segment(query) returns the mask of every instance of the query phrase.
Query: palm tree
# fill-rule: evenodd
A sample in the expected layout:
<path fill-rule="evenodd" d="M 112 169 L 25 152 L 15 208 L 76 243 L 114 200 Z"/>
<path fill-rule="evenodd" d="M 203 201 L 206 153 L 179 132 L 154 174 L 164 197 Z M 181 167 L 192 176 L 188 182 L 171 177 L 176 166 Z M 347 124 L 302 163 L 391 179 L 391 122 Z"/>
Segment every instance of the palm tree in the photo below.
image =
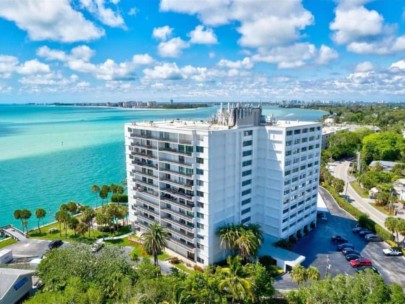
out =
<path fill-rule="evenodd" d="M 13 214 L 15 219 L 18 220 L 20 220 L 22 225 L 23 231 L 24 229 L 23 220 L 21 216 L 22 214 L 22 210 L 18 209 L 16 210 L 15 210 Z"/>
<path fill-rule="evenodd" d="M 396 231 L 396 241 L 400 241 L 398 239 L 398 228 L 397 230 L 398 222 L 399 222 L 397 218 L 393 217 L 387 217 L 385 220 L 384 224 L 388 230 L 394 234 Z"/>
<path fill-rule="evenodd" d="M 41 233 L 40 224 L 40 220 L 46 216 L 46 210 L 42 208 L 38 208 L 37 210 L 36 208 L 35 215 L 38 220 L 38 227 L 39 233 Z"/>
<path fill-rule="evenodd" d="M 253 284 L 251 280 L 245 272 L 243 268 L 239 257 L 228 257 L 227 259 L 228 267 L 223 268 L 219 269 L 219 274 L 223 276 L 219 283 L 218 287 L 220 291 L 224 291 L 230 295 L 233 303 L 243 302 L 254 301 Z"/>
<path fill-rule="evenodd" d="M 91 188 L 91 191 L 95 194 L 96 198 L 96 209 L 97 207 L 97 198 L 99 195 L 100 191 L 100 187 L 98 185 L 94 184 Z"/>
<path fill-rule="evenodd" d="M 221 247 L 231 251 L 231 255 L 234 256 L 236 252 L 236 242 L 239 237 L 240 228 L 241 227 L 233 224 L 229 225 L 227 225 L 219 228 L 217 232 L 217 234 L 220 238 L 220 245 Z"/>
<path fill-rule="evenodd" d="M 166 246 L 166 240 L 168 236 L 167 230 L 157 223 L 153 223 L 143 234 L 142 232 L 141 238 L 143 242 L 143 246 L 145 250 L 149 255 L 153 255 L 155 265 L 158 266 L 158 254 L 163 251 Z"/>
<path fill-rule="evenodd" d="M 61 232 L 62 228 L 62 225 L 61 227 L 63 220 L 63 211 L 58 211 L 57 213 L 56 211 L 55 218 L 56 220 L 59 224 L 60 230 L 59 228 L 60 236 L 62 236 Z"/>
<path fill-rule="evenodd" d="M 310 266 L 310 267 L 306 269 L 306 279 L 308 279 L 313 281 L 317 280 L 316 281 L 320 279 L 320 273 L 318 269 L 319 268 L 313 267 L 315 266 Z"/>
<path fill-rule="evenodd" d="M 28 231 L 28 221 L 31 217 L 32 215 L 31 211 L 27 209 L 23 209 L 22 211 L 21 209 L 21 217 L 23 225 L 23 227 L 25 227 L 27 233 Z"/>
<path fill-rule="evenodd" d="M 60 230 L 61 228 L 61 224 L 64 223 L 65 233 L 65 237 L 67 237 L 67 225 L 70 218 L 70 217 L 69 213 L 65 210 L 61 210 L 57 212 L 55 216 L 57 221 L 60 223 Z"/>
<path fill-rule="evenodd" d="M 82 222 L 79 222 L 79 223 L 76 228 L 77 229 L 75 229 L 78 234 L 82 236 L 86 233 L 89 229 L 88 225 Z"/>
<path fill-rule="evenodd" d="M 305 281 L 306 281 L 307 277 L 306 269 L 301 265 L 297 265 L 293 267 L 291 271 L 291 277 L 293 281 L 298 283 L 299 284 Z"/>
<path fill-rule="evenodd" d="M 255 256 L 257 252 L 260 247 L 260 241 L 251 230 L 246 229 L 242 227 L 243 228 L 240 228 L 239 236 L 235 243 L 243 260 L 245 264 L 251 256 Z"/>
<path fill-rule="evenodd" d="M 90 234 L 93 220 L 94 219 L 96 215 L 94 209 L 88 206 L 84 206 L 83 209 L 81 221 L 87 225 L 88 227 L 89 236 L 90 238 Z"/>
<path fill-rule="evenodd" d="M 72 215 L 73 215 L 77 212 L 78 208 L 78 204 L 76 202 L 72 201 L 71 201 L 66 204 L 67 206 L 67 211 Z"/>
<path fill-rule="evenodd" d="M 76 236 L 76 230 L 79 224 L 79 220 L 75 217 L 70 217 L 68 221 L 68 227 L 74 231 L 74 235 Z"/>

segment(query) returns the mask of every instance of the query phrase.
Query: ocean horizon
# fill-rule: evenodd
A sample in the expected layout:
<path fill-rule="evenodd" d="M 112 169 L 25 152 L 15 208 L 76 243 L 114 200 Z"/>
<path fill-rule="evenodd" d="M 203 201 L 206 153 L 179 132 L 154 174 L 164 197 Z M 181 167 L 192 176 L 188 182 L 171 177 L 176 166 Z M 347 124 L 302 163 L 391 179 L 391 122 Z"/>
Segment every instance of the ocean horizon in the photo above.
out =
<path fill-rule="evenodd" d="M 126 179 L 125 166 L 124 124 L 133 121 L 148 121 L 182 119 L 200 120 L 210 118 L 217 110 L 216 106 L 205 108 L 176 110 L 146 109 L 131 110 L 116 108 L 68 106 L 32 105 L 0 105 L 0 187 L 2 198 L 0 212 L 0 226 L 10 224 L 20 227 L 20 222 L 14 219 L 13 212 L 17 209 L 29 209 L 33 214 L 29 222 L 29 228 L 36 228 L 37 222 L 34 213 L 36 208 L 44 208 L 48 214 L 41 224 L 54 221 L 54 215 L 61 204 L 71 201 L 93 206 L 101 201 L 90 191 L 92 184 L 104 184 L 119 183 Z M 263 106 L 263 112 L 266 116 L 271 114 L 278 120 L 292 120 L 313 121 L 319 119 L 326 113 L 322 111 L 290 108 L 286 109 L 273 106 Z"/>

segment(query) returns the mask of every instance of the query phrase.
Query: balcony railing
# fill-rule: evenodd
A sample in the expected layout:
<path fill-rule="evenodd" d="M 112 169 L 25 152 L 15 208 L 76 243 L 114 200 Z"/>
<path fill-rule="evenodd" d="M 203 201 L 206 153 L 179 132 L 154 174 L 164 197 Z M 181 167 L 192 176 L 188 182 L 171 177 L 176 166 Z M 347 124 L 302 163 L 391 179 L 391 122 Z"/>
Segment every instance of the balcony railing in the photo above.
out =
<path fill-rule="evenodd" d="M 181 203 L 176 200 L 166 196 L 161 196 L 161 200 L 164 202 L 174 205 L 178 207 L 186 209 L 190 211 L 192 211 L 192 207 L 193 208 L 196 206 L 193 204 L 185 204 Z"/>
<path fill-rule="evenodd" d="M 177 235 L 177 236 L 186 238 L 192 242 L 193 242 L 194 238 L 195 238 L 194 234 L 190 233 L 182 232 L 181 230 L 177 230 L 172 227 L 173 226 L 167 225 L 166 226 L 170 233 Z"/>
<path fill-rule="evenodd" d="M 132 161 L 132 164 L 137 165 L 143 167 L 152 168 L 157 169 L 158 167 L 158 165 L 156 164 L 151 164 L 146 162 L 138 161 L 140 160 L 136 160 Z"/>
<path fill-rule="evenodd" d="M 133 179 L 134 183 L 135 181 L 137 186 L 151 187 L 157 190 L 158 190 L 158 186 L 147 182 L 145 182 L 141 180 L 137 179 Z"/>
<path fill-rule="evenodd" d="M 145 153 L 137 151 L 131 151 L 131 154 L 134 155 L 144 157 L 150 159 L 157 159 L 157 156 L 156 156 L 152 154 Z"/>
<path fill-rule="evenodd" d="M 159 161 L 162 162 L 176 165 L 177 166 L 183 166 L 187 167 L 192 168 L 193 164 L 189 163 L 181 162 L 174 160 L 162 158 L 160 158 Z"/>
<path fill-rule="evenodd" d="M 187 157 L 192 157 L 193 152 L 188 152 L 177 150 L 179 149 L 165 148 L 160 148 L 159 151 L 160 152 L 172 154 L 179 154 L 183 155 Z"/>
<path fill-rule="evenodd" d="M 135 170 L 137 169 L 133 170 L 133 172 L 135 172 L 137 174 L 142 175 L 146 177 L 149 177 L 158 178 L 158 176 L 153 174 L 154 173 L 150 173 L 144 172 L 141 170 Z"/>
<path fill-rule="evenodd" d="M 135 225 L 137 225 L 147 229 L 149 228 L 149 224 L 145 224 L 142 222 L 137 220 L 136 222 L 135 220 Z"/>
<path fill-rule="evenodd" d="M 140 147 L 151 150 L 156 150 L 157 146 L 153 147 L 155 146 L 143 144 L 139 142 L 132 142 L 130 145 L 134 147 Z"/>
<path fill-rule="evenodd" d="M 137 203 L 143 203 L 148 204 L 154 207 L 155 208 L 159 208 L 159 204 L 155 202 L 153 202 L 146 200 L 141 197 L 140 198 L 137 194 L 137 196 L 134 196 L 134 200 L 135 199 Z M 155 198 L 156 200 L 156 197 Z"/>
<path fill-rule="evenodd" d="M 160 190 L 163 191 L 184 199 L 191 200 L 193 199 L 193 196 L 177 190 L 170 188 L 164 188 Z"/>
<path fill-rule="evenodd" d="M 146 221 L 147 222 L 151 224 L 158 222 L 156 219 L 152 219 L 146 216 L 142 213 L 140 213 L 136 214 L 137 217 L 141 219 Z"/>
<path fill-rule="evenodd" d="M 176 186 L 177 187 L 182 187 L 187 188 L 191 190 L 192 190 L 193 186 L 193 184 L 189 183 L 181 183 L 177 181 L 174 181 L 170 179 L 166 178 L 160 178 L 160 181 L 163 181 L 169 184 L 172 184 Z"/>
<path fill-rule="evenodd" d="M 155 140 L 157 139 L 152 136 L 153 135 L 147 134 L 142 134 L 132 133 L 131 132 L 130 137 L 140 138 L 149 139 Z"/>
<path fill-rule="evenodd" d="M 177 175 L 187 177 L 192 178 L 193 174 L 188 174 L 184 172 L 175 171 L 166 169 L 164 168 L 160 168 L 160 172 L 165 173 Z"/>
<path fill-rule="evenodd" d="M 174 219 L 174 218 L 167 216 L 163 217 L 161 217 L 161 220 L 167 223 L 173 224 L 191 233 L 194 233 L 193 229 L 196 227 L 188 225 L 185 223 L 183 223 Z"/>
<path fill-rule="evenodd" d="M 156 199 L 159 195 L 160 194 L 156 191 L 149 191 L 144 188 L 146 187 L 133 187 L 133 190 L 139 192 L 143 195 L 149 196 Z"/>
<path fill-rule="evenodd" d="M 163 206 L 161 211 L 175 216 L 178 217 L 182 218 L 186 220 L 192 221 L 194 219 L 194 215 L 190 215 L 186 213 L 181 213 L 183 212 L 176 211 L 166 206 L 164 208 Z"/>
<path fill-rule="evenodd" d="M 135 206 L 138 210 L 142 210 L 137 212 L 143 212 L 143 211 L 151 213 L 154 216 L 159 216 L 159 214 L 157 210 L 153 210 L 140 204 L 136 204 Z"/>
<path fill-rule="evenodd" d="M 168 239 L 169 240 L 175 243 L 177 244 L 175 245 L 179 245 L 189 250 L 193 250 L 195 249 L 195 245 L 191 245 L 185 242 L 183 242 L 174 238 L 169 236 Z"/>

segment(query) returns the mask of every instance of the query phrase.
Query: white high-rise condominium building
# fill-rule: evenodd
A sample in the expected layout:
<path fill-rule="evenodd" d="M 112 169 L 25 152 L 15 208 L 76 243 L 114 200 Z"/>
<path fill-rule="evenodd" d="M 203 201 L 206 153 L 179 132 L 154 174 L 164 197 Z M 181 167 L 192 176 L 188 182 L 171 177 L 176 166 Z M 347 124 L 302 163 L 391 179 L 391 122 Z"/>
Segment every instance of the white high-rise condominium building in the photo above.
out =
<path fill-rule="evenodd" d="M 313 122 L 285 121 L 278 121 L 262 116 L 261 108 L 239 106 L 230 108 L 220 109 L 215 119 L 207 122 L 197 121 L 170 121 L 139 123 L 130 123 L 125 125 L 126 141 L 126 155 L 130 220 L 134 229 L 142 231 L 152 223 L 157 222 L 167 228 L 170 236 L 167 243 L 168 248 L 194 262 L 205 265 L 224 259 L 226 254 L 220 246 L 216 232 L 219 227 L 230 223 L 243 224 L 256 223 L 260 225 L 264 233 L 276 238 L 286 238 L 297 233 L 316 221 L 317 196 L 321 146 L 321 124 Z"/>

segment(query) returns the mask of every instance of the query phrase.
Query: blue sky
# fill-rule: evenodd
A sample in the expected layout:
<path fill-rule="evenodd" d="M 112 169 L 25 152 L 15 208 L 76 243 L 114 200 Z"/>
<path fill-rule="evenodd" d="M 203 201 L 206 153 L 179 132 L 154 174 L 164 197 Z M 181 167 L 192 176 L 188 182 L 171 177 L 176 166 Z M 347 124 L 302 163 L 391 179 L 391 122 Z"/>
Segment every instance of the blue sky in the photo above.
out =
<path fill-rule="evenodd" d="M 0 0 L 0 102 L 56 102 L 145 100 L 170 101 L 274 101 L 287 99 L 324 100 L 405 101 L 405 1 L 398 0 L 180 0 Z"/>

